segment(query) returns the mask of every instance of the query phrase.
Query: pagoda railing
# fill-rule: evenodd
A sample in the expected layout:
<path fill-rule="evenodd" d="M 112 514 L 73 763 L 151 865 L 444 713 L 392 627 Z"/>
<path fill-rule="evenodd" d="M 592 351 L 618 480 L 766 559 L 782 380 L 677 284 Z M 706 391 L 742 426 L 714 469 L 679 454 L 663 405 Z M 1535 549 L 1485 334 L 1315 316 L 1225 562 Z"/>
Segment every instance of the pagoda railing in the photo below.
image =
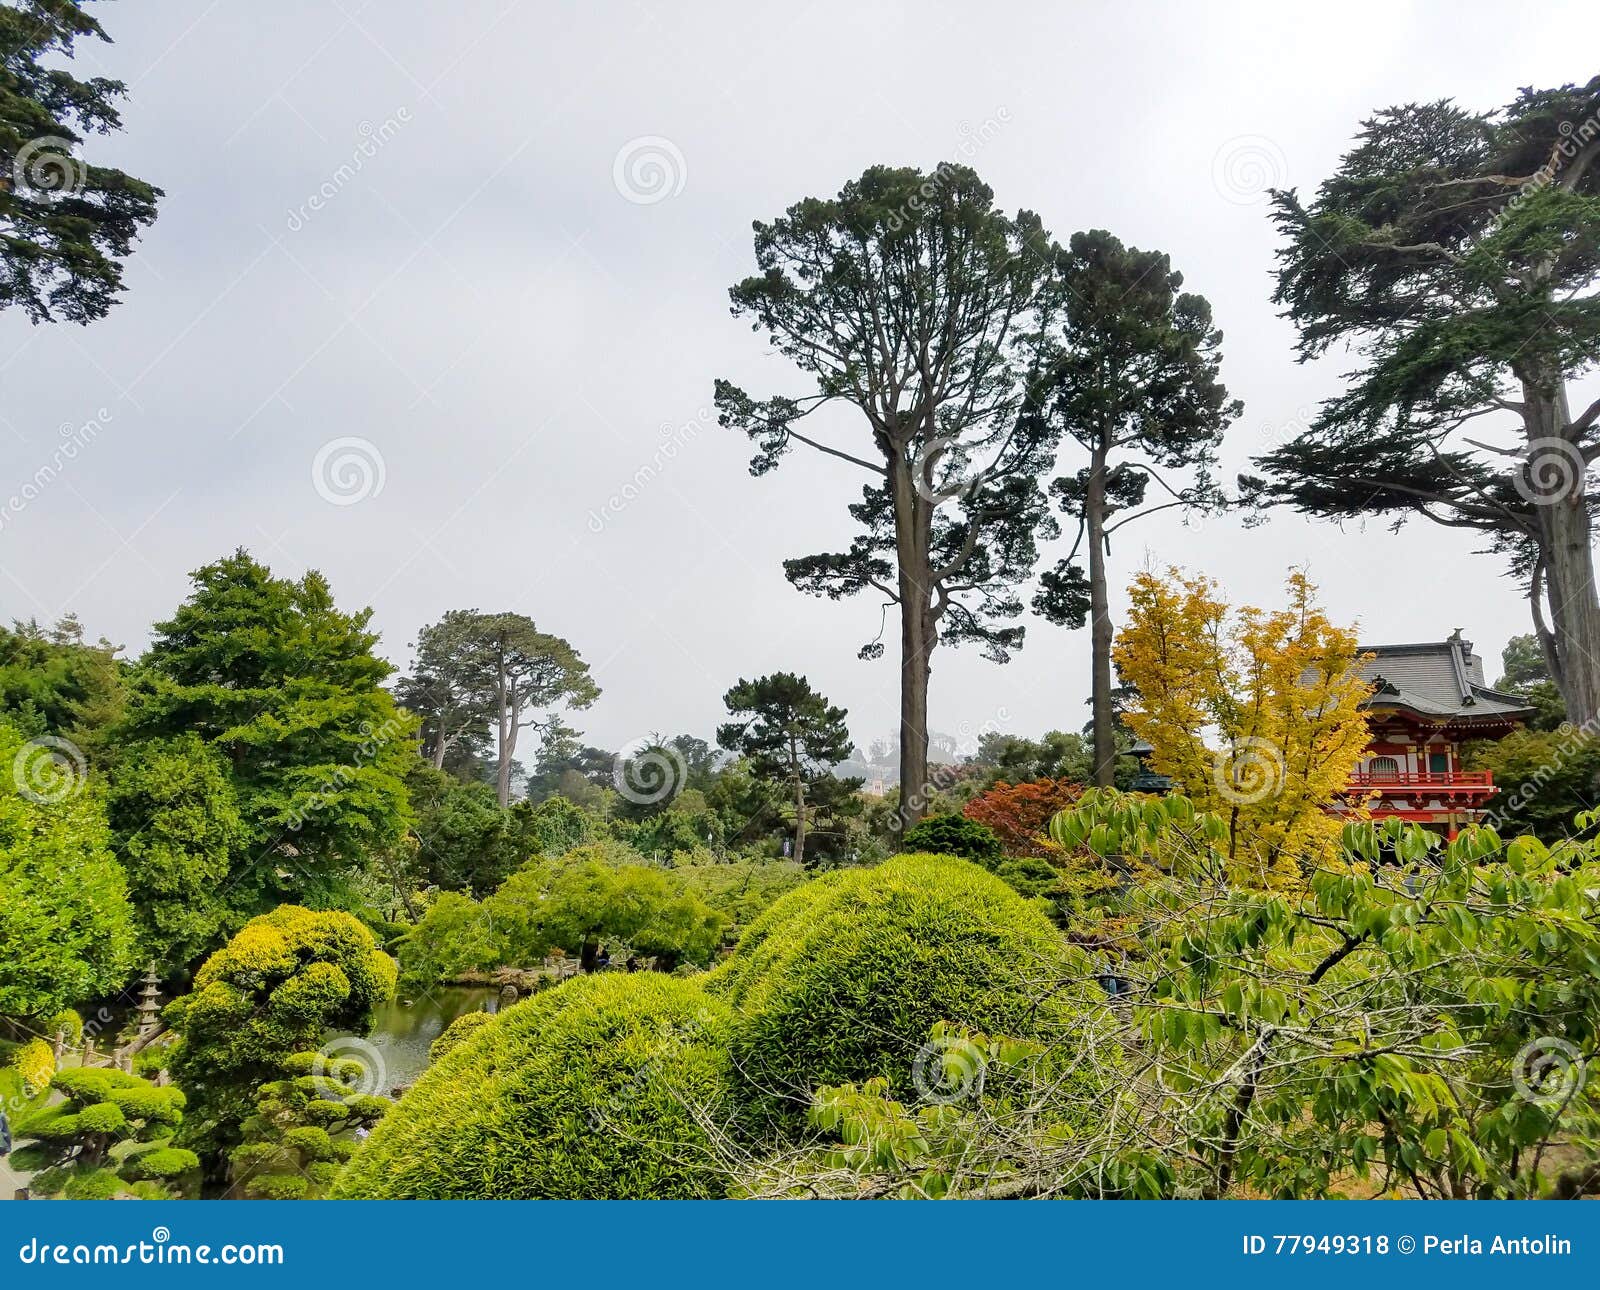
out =
<path fill-rule="evenodd" d="M 1366 791 L 1399 788 L 1409 789 L 1428 788 L 1448 789 L 1493 787 L 1492 772 L 1485 770 L 1470 771 L 1462 770 L 1443 772 L 1397 771 L 1388 772 L 1354 771 L 1348 778 L 1349 791 Z"/>

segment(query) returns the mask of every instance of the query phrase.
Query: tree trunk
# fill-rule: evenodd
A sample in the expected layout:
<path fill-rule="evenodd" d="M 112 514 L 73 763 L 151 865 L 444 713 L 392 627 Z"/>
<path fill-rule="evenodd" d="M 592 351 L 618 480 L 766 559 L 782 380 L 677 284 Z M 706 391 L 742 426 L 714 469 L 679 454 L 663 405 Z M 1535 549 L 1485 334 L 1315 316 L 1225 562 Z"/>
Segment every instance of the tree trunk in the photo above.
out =
<path fill-rule="evenodd" d="M 805 826 L 805 802 L 804 783 L 799 758 L 798 737 L 792 721 L 789 732 L 790 766 L 792 775 L 796 813 L 796 822 L 794 856 L 795 861 L 803 865 L 804 861 Z"/>
<path fill-rule="evenodd" d="M 1564 385 L 1558 380 L 1547 383 L 1524 382 L 1525 427 L 1529 443 L 1529 463 L 1552 631 L 1559 665 L 1555 675 L 1571 723 L 1583 727 L 1600 715 L 1600 599 L 1596 593 L 1592 538 L 1580 449 L 1570 441 L 1570 416 Z M 1551 446 L 1551 440 L 1568 446 L 1565 453 Z M 1541 444 L 1536 458 L 1535 443 Z"/>
<path fill-rule="evenodd" d="M 1114 783 L 1116 752 L 1113 726 L 1111 668 L 1112 628 L 1109 616 L 1104 525 L 1105 503 L 1106 447 L 1102 442 L 1093 451 L 1085 504 L 1085 516 L 1089 549 L 1089 574 L 1091 601 L 1092 703 L 1094 777 L 1096 786 L 1109 787 Z"/>
<path fill-rule="evenodd" d="M 897 586 L 901 623 L 901 703 L 899 763 L 900 781 L 899 827 L 902 834 L 922 818 L 926 810 L 928 790 L 928 749 L 927 706 L 930 653 L 937 641 L 936 619 L 933 611 L 929 546 L 933 503 L 916 490 L 911 463 L 898 458 L 890 463 L 890 484 L 894 503 L 898 573 Z"/>
<path fill-rule="evenodd" d="M 512 711 L 513 700 L 503 662 L 497 673 L 497 693 L 498 722 L 496 787 L 498 803 L 502 810 L 509 808 L 511 763 L 516 741 L 516 714 Z"/>
<path fill-rule="evenodd" d="M 805 818 L 805 798 L 803 781 L 797 777 L 795 783 L 796 824 L 794 858 L 797 863 L 803 864 L 806 831 Z"/>

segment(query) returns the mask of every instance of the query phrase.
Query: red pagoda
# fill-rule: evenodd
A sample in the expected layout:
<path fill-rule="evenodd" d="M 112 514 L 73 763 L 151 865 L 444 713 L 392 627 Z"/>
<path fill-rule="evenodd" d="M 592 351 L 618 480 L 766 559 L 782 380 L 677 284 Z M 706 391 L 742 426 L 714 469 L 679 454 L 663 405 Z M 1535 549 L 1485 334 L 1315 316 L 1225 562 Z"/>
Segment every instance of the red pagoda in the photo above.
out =
<path fill-rule="evenodd" d="M 1522 696 L 1494 690 L 1485 684 L 1482 661 L 1458 630 L 1444 642 L 1361 647 L 1362 653 L 1374 655 L 1361 669 L 1376 688 L 1366 703 L 1372 740 L 1345 793 L 1346 803 L 1365 801 L 1374 820 L 1398 816 L 1455 837 L 1457 830 L 1482 818 L 1486 801 L 1496 791 L 1489 771 L 1462 769 L 1461 745 L 1471 740 L 1500 738 L 1522 725 L 1532 710 Z"/>

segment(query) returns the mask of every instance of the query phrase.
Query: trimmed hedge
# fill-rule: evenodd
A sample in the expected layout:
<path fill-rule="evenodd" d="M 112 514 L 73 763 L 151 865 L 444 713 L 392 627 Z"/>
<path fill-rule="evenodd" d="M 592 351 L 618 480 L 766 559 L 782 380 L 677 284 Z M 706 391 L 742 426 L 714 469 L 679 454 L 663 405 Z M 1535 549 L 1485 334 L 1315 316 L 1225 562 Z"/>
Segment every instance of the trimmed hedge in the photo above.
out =
<path fill-rule="evenodd" d="M 875 868 L 840 871 L 817 879 L 778 901 L 751 928 L 727 963 L 706 978 L 707 988 L 738 1010 L 731 1048 L 735 1066 L 750 1086 L 755 1109 L 793 1124 L 804 1115 L 816 1087 L 887 1077 L 894 1095 L 913 1098 L 912 1067 L 934 1024 L 943 1021 L 995 1035 L 1048 1038 L 1095 1001 L 1088 986 L 1051 989 L 1072 978 L 1087 982 L 1091 971 L 1081 952 L 1070 947 L 1046 918 L 1002 880 L 970 862 L 947 856 L 900 855 Z"/>
<path fill-rule="evenodd" d="M 472 1036 L 482 1027 L 496 1020 L 497 1014 L 480 1010 L 462 1014 L 450 1023 L 431 1044 L 429 1050 L 430 1063 L 437 1063 L 448 1053 Z"/>
<path fill-rule="evenodd" d="M 688 980 L 642 973 L 583 976 L 514 1006 L 455 1046 L 408 1091 L 337 1179 L 332 1195 L 341 1198 L 564 1198 L 703 1198 L 722 1194 L 722 1184 L 689 1103 L 725 1113 L 730 1073 L 727 1055 L 728 1010 Z"/>

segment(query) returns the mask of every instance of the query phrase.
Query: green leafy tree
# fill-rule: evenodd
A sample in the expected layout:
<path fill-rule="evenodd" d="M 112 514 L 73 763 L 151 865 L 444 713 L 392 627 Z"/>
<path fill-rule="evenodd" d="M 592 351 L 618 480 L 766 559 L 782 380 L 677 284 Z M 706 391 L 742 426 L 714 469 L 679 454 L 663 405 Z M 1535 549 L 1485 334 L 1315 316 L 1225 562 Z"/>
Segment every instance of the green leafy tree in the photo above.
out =
<path fill-rule="evenodd" d="M 495 718 L 494 679 L 477 647 L 481 639 L 482 615 L 473 610 L 452 610 L 438 622 L 422 628 L 415 643 L 413 672 L 396 685 L 396 696 L 403 705 L 421 718 L 423 752 L 434 769 L 443 769 L 454 752 L 456 765 L 475 762 L 489 749 L 490 722 Z"/>
<path fill-rule="evenodd" d="M 519 850 L 517 831 L 508 813 L 500 808 L 492 785 L 480 782 L 464 783 L 423 763 L 414 768 L 409 778 L 415 821 L 413 827 L 419 846 L 415 869 L 420 882 L 448 891 L 463 891 L 479 896 L 488 894 L 529 856 Z"/>
<path fill-rule="evenodd" d="M 1094 783 L 1112 785 L 1117 767 L 1111 652 L 1112 638 L 1106 567 L 1112 533 L 1144 516 L 1173 508 L 1211 508 L 1223 503 L 1213 475 L 1223 434 L 1243 409 L 1220 381 L 1222 333 L 1213 327 L 1211 307 L 1204 297 L 1182 291 L 1183 278 L 1164 253 L 1132 249 L 1104 230 L 1073 234 L 1068 247 L 1059 249 L 1050 289 L 1059 296 L 1059 326 L 1044 338 L 1034 414 L 1044 418 L 1085 451 L 1088 465 L 1050 485 L 1061 509 L 1076 523 L 1077 535 L 1069 555 L 1044 576 L 1034 607 L 1056 622 L 1076 628 L 1091 623 Z M 1151 482 L 1160 490 L 1147 506 Z M 1087 551 L 1087 576 L 1078 560 Z"/>
<path fill-rule="evenodd" d="M 181 969 L 249 917 L 232 903 L 228 880 L 244 843 L 244 829 L 228 769 L 220 754 L 193 734 L 170 739 L 133 744 L 121 749 L 110 779 L 107 810 L 116 853 L 129 879 L 130 896 L 139 922 L 138 953 L 141 960 Z"/>
<path fill-rule="evenodd" d="M 747 760 L 755 774 L 786 786 L 795 811 L 794 860 L 804 864 L 808 795 L 822 779 L 832 777 L 830 768 L 850 756 L 852 746 L 846 722 L 847 710 L 830 704 L 802 675 L 780 672 L 746 681 L 742 679 L 724 695 L 724 703 L 735 720 L 718 727 L 718 744 Z"/>
<path fill-rule="evenodd" d="M 1600 741 L 1568 725 L 1551 730 L 1518 730 L 1500 740 L 1468 744 L 1463 759 L 1470 768 L 1490 771 L 1497 791 L 1485 804 L 1489 823 L 1506 836 L 1531 833 L 1550 844 L 1571 835 L 1574 816 L 1600 805 Z"/>
<path fill-rule="evenodd" d="M 185 1098 L 180 1088 L 159 1086 L 139 1076 L 108 1068 L 70 1068 L 57 1073 L 51 1086 L 61 1100 L 25 1113 L 13 1127 L 18 1137 L 33 1140 L 13 1153 L 12 1162 L 17 1169 L 36 1171 L 29 1188 L 40 1197 L 63 1196 L 70 1199 L 104 1199 L 123 1194 L 155 1200 L 183 1192 L 185 1176 L 198 1176 L 199 1160 L 194 1152 L 170 1144 L 183 1118 Z"/>
<path fill-rule="evenodd" d="M 1527 88 L 1499 112 L 1473 112 L 1447 101 L 1387 108 L 1365 122 L 1355 147 L 1307 206 L 1293 191 L 1275 194 L 1277 221 L 1283 236 L 1275 298 L 1298 328 L 1303 361 L 1339 345 L 1357 346 L 1366 358 L 1345 393 L 1325 403 L 1310 428 L 1255 461 L 1265 475 L 1240 481 L 1257 500 L 1333 519 L 1378 514 L 1399 523 L 1418 516 L 1485 535 L 1526 585 L 1540 648 L 1573 722 L 1583 725 L 1600 713 L 1600 614 L 1592 549 L 1589 465 L 1600 451 L 1600 399 L 1578 411 L 1569 406 L 1568 388 L 1600 361 L 1600 164 L 1599 76 L 1583 87 Z"/>
<path fill-rule="evenodd" d="M 479 972 L 500 965 L 506 958 L 505 938 L 481 904 L 460 892 L 439 893 L 418 923 L 408 930 L 398 946 L 405 985 L 421 989 L 457 978 L 466 972 Z"/>
<path fill-rule="evenodd" d="M 44 1019 L 66 1006 L 113 992 L 124 984 L 133 965 L 136 925 L 124 873 L 112 854 L 101 794 L 67 750 L 49 742 L 25 741 L 14 728 L 0 720 L 0 766 L 10 772 L 0 776 L 0 1016 Z"/>
<path fill-rule="evenodd" d="M 597 790 L 612 784 L 615 766 L 615 753 L 582 743 L 577 730 L 565 724 L 557 714 L 539 726 L 540 746 L 534 768 L 528 779 L 528 799 L 535 804 L 565 791 L 564 786 L 570 783 L 567 772 L 573 772 Z"/>
<path fill-rule="evenodd" d="M 369 1130 L 391 1109 L 390 1099 L 366 1091 L 373 1074 L 358 1060 L 308 1051 L 292 1053 L 283 1061 L 280 1077 L 260 1086 L 254 1114 L 242 1126 L 244 1142 L 229 1154 L 232 1177 L 230 1194 L 255 1199 L 316 1199 L 326 1194 L 342 1164 L 356 1152 L 358 1131 Z"/>
<path fill-rule="evenodd" d="M 414 721 L 381 686 L 392 667 L 373 652 L 378 638 L 367 629 L 370 609 L 348 615 L 337 608 L 325 578 L 313 571 L 297 581 L 278 578 L 242 550 L 192 574 L 194 591 L 169 620 L 155 624 L 155 637 L 133 680 L 122 738 L 129 741 L 197 736 L 226 764 L 245 834 L 226 881 L 229 902 L 249 915 L 270 908 L 286 897 L 331 901 L 373 854 L 397 846 L 411 820 L 404 775 L 414 762 Z"/>
<path fill-rule="evenodd" d="M 1398 820 L 1351 823 L 1343 832 L 1341 862 L 1323 867 L 1294 891 L 1251 891 L 1229 882 L 1225 819 L 1196 813 L 1183 798 L 1131 798 L 1096 792 L 1052 826 L 1057 840 L 1121 863 L 1141 862 L 1147 876 L 1125 894 L 1142 930 L 1115 971 L 1154 1094 L 1142 1132 L 1125 1133 L 1108 1175 L 1160 1194 L 1331 1196 L 1355 1186 L 1428 1198 L 1508 1198 L 1584 1194 L 1599 1186 L 1595 1082 L 1585 1060 L 1600 1026 L 1600 978 L 1591 970 L 1600 878 L 1592 841 L 1548 847 L 1530 836 L 1504 843 L 1492 829 L 1466 829 L 1452 841 Z M 1052 1187 L 1060 1183 L 1060 1155 L 1050 1163 Z"/>
<path fill-rule="evenodd" d="M 184 1135 L 186 1143 L 211 1154 L 212 1162 L 241 1141 L 243 1123 L 252 1115 L 259 1086 L 276 1078 L 291 1053 L 317 1049 L 329 1028 L 359 1034 L 370 1028 L 374 1008 L 393 996 L 396 977 L 395 961 L 378 949 L 370 931 L 349 913 L 284 906 L 250 921 L 197 971 L 192 991 L 167 1005 L 164 1016 L 179 1038 L 169 1054 L 168 1071 L 188 1096 L 190 1109 Z"/>
<path fill-rule="evenodd" d="M 576 954 L 584 971 L 594 970 L 600 950 L 609 943 L 624 943 L 640 954 L 658 958 L 658 967 L 672 967 L 681 962 L 705 964 L 720 942 L 725 920 L 670 871 L 639 864 L 617 865 L 586 857 L 582 848 L 556 864 L 533 864 L 514 875 L 481 906 L 503 941 L 505 961 L 524 965 L 538 962 L 555 947 Z"/>
<path fill-rule="evenodd" d="M 512 769 L 520 731 L 548 716 L 547 709 L 559 704 L 572 708 L 584 708 L 593 703 L 600 693 L 579 653 L 564 639 L 539 631 L 527 616 L 513 613 L 480 614 L 473 610 L 468 635 L 462 646 L 473 667 L 488 678 L 491 718 L 495 738 L 497 799 L 502 808 L 509 806 Z"/>
<path fill-rule="evenodd" d="M 1003 625 L 1023 611 L 1015 589 L 1033 573 L 1037 538 L 1058 532 L 1036 480 L 1050 469 L 1056 433 L 1048 424 L 1018 424 L 1027 361 L 1022 352 L 1048 266 L 1048 239 L 1036 216 L 1026 212 L 1010 219 L 994 207 L 992 191 L 965 166 L 943 165 L 930 175 L 911 168 L 872 167 L 830 199 L 805 199 L 774 221 L 754 225 L 758 273 L 731 288 L 732 307 L 816 384 L 809 394 L 756 400 L 726 380 L 715 386 L 721 424 L 748 434 L 757 449 L 750 472 L 765 475 L 798 443 L 866 473 L 861 500 L 848 509 L 859 530 L 847 551 L 786 560 L 786 577 L 804 592 L 836 598 L 872 591 L 898 610 L 900 632 L 900 772 L 902 825 L 914 824 L 925 808 L 928 764 L 927 700 L 930 658 L 938 644 L 976 642 L 998 663 L 1023 643 L 1023 628 Z M 800 428 L 803 419 L 837 403 L 861 413 L 860 446 L 840 447 Z M 873 641 L 861 653 L 877 658 L 884 646 Z"/>
<path fill-rule="evenodd" d="M 1524 695 L 1536 710 L 1528 723 L 1533 729 L 1547 731 L 1556 730 L 1567 718 L 1566 708 L 1558 688 L 1552 680 L 1536 635 L 1525 634 L 1511 637 L 1502 652 L 1503 674 L 1495 684 L 1496 689 Z"/>
<path fill-rule="evenodd" d="M 730 930 L 745 927 L 777 899 L 806 880 L 808 876 L 802 866 L 791 860 L 750 860 L 731 863 L 714 863 L 677 866 L 673 875 L 708 905 L 726 918 Z"/>
<path fill-rule="evenodd" d="M 63 67 L 81 39 L 110 40 L 78 0 L 21 0 L 0 6 L 0 177 L 0 308 L 18 306 L 33 323 L 65 320 L 84 324 L 105 316 L 122 290 L 122 265 L 141 229 L 153 222 L 161 190 L 120 170 L 88 164 L 74 154 L 88 134 L 107 134 L 121 127 L 116 103 L 126 94 L 123 82 L 103 77 L 80 79 Z"/>
<path fill-rule="evenodd" d="M 16 622 L 10 630 L 0 628 L 0 714 L 27 736 L 48 735 L 69 738 L 95 765 L 108 761 L 112 750 L 106 746 L 107 731 L 120 717 L 124 699 L 123 663 L 116 657 L 119 648 L 102 639 L 97 644 L 86 643 L 80 622 L 70 613 L 47 630 L 34 621 Z"/>

